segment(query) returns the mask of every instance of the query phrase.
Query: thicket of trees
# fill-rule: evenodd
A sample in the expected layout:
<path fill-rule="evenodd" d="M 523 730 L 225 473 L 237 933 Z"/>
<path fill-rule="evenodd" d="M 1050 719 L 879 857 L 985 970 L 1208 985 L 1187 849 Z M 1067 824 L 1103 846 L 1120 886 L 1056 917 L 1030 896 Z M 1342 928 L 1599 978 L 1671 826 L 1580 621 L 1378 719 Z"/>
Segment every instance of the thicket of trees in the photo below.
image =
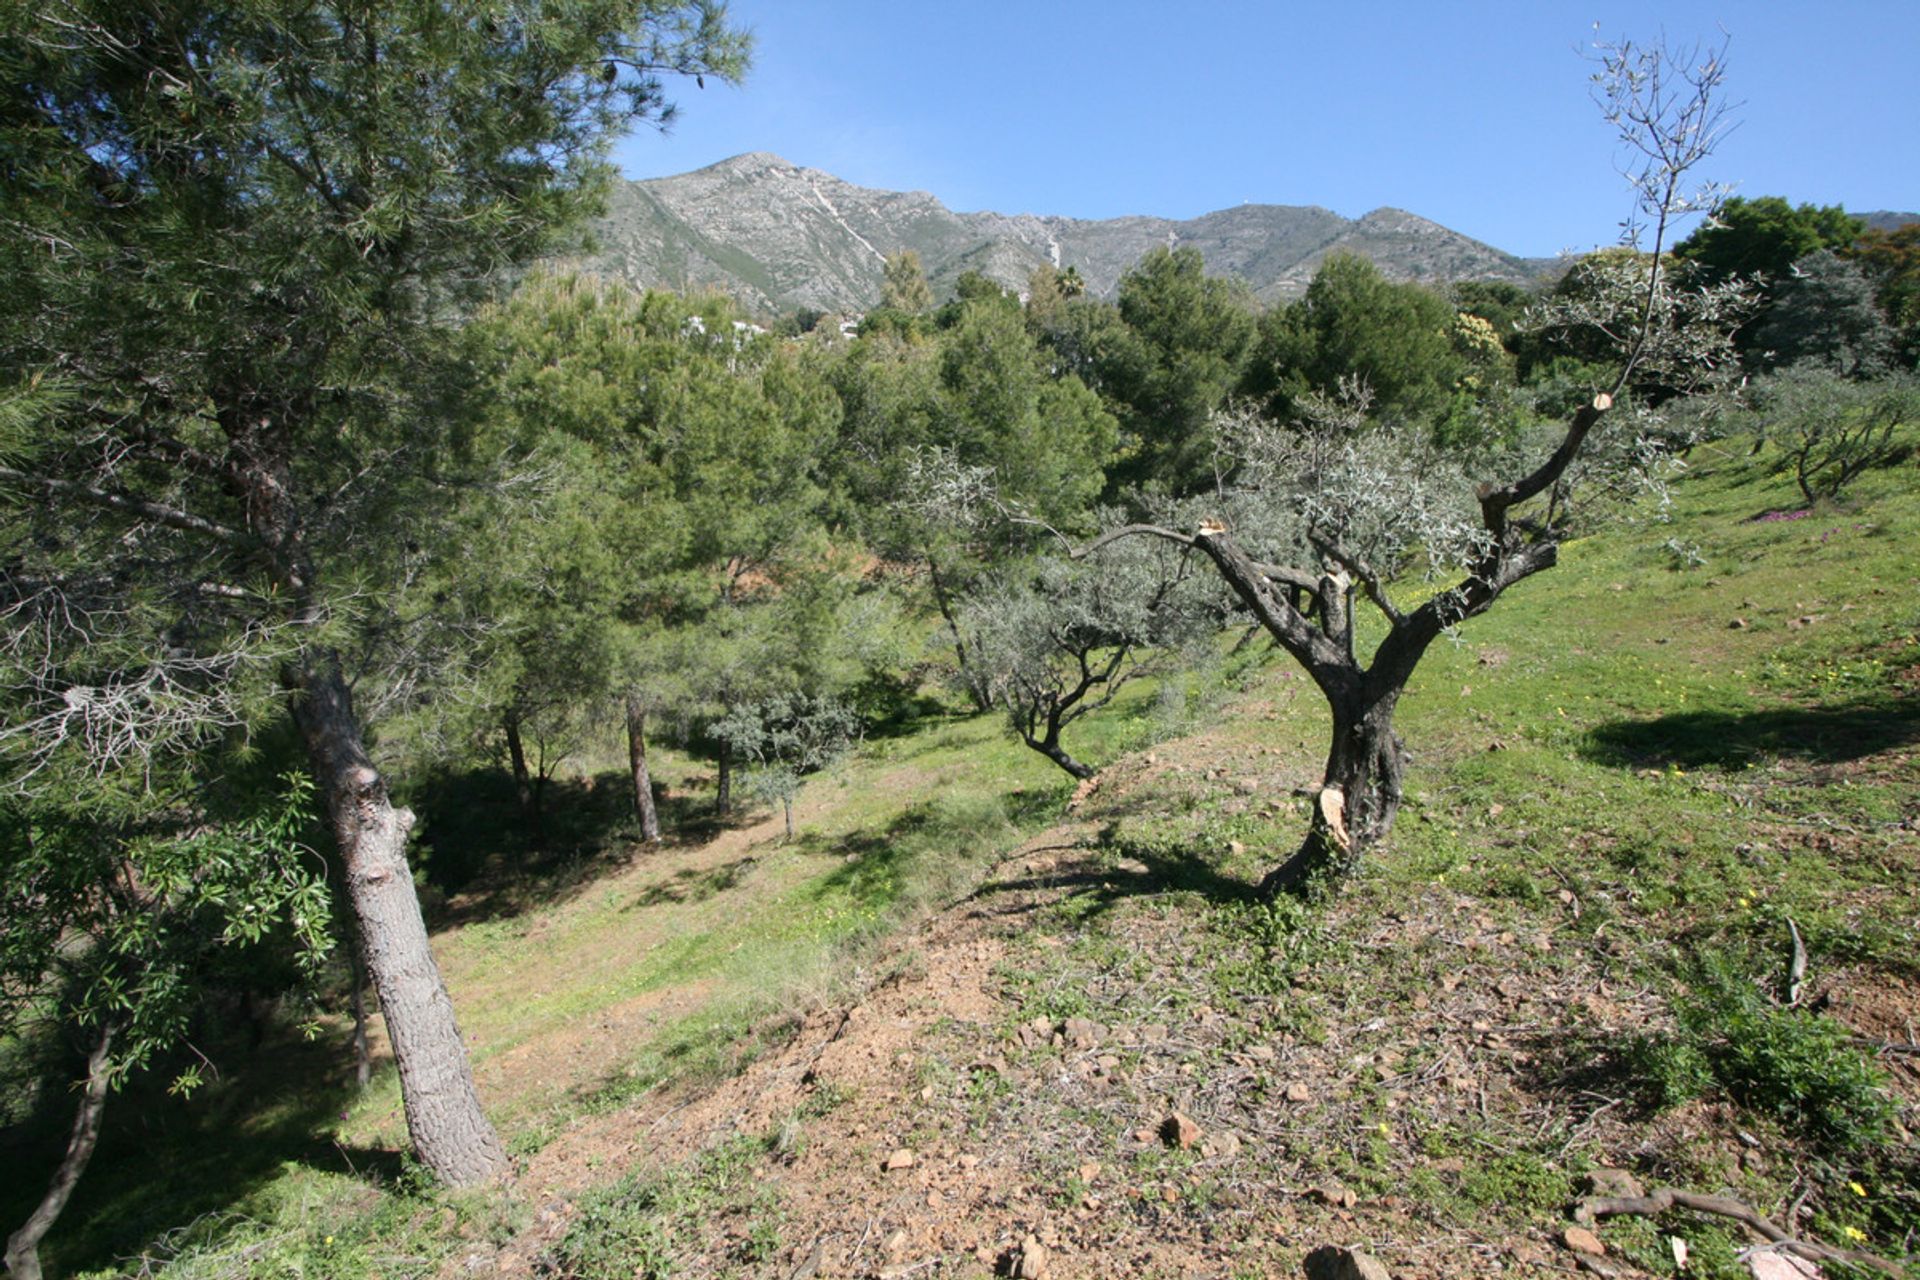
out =
<path fill-rule="evenodd" d="M 715 3 L 255 5 L 236 12 L 98 2 L 61 18 L 11 11 L 0 62 L 16 107 L 0 116 L 0 249 L 12 286 L 0 307 L 0 687 L 0 1036 L 72 1035 L 84 1087 L 69 1158 L 8 1256 L 19 1275 L 80 1172 L 109 1087 L 143 1065 L 176 1069 L 180 1020 L 237 955 L 275 954 L 311 968 L 330 946 L 334 894 L 387 1018 L 415 1149 L 434 1175 L 469 1184 L 506 1171 L 429 950 L 406 851 L 413 816 L 388 790 L 422 768 L 497 767 L 511 776 L 530 844 L 548 838 L 550 780 L 589 740 L 624 733 L 638 832 L 661 838 L 646 746 L 662 734 L 713 763 L 719 811 L 743 789 L 784 803 L 873 724 L 903 717 L 940 681 L 1077 778 L 1072 725 L 1137 674 L 1182 663 L 1230 626 L 1261 625 L 1326 695 L 1332 728 L 1322 796 L 1303 847 L 1268 878 L 1271 890 L 1336 879 L 1390 830 L 1407 759 L 1391 718 L 1426 646 L 1553 562 L 1562 536 L 1677 442 L 1655 410 L 1744 372 L 1854 388 L 1914 359 L 1914 237 L 1863 234 L 1839 209 L 1729 203 L 1719 225 L 1669 245 L 1715 131 L 1721 62 L 1617 47 L 1601 65 L 1611 116 L 1645 160 L 1636 188 L 1649 243 L 1588 256 L 1542 293 L 1480 284 L 1437 293 L 1347 256 L 1327 260 L 1301 299 L 1264 311 L 1187 249 L 1150 253 L 1102 300 L 1070 269 L 1036 271 L 1023 298 L 973 274 L 938 301 L 911 253 L 888 259 L 883 298 L 852 341 L 793 316 L 761 328 L 732 305 L 525 268 L 592 205 L 612 129 L 666 114 L 659 75 L 737 76 L 746 46 Z M 1912 407 L 1855 395 L 1796 456 L 1809 498 L 1836 491 Z M 1355 612 L 1372 608 L 1384 639 L 1363 644 Z M 1404 609 L 1396 598 L 1412 578 L 1438 584 Z"/>

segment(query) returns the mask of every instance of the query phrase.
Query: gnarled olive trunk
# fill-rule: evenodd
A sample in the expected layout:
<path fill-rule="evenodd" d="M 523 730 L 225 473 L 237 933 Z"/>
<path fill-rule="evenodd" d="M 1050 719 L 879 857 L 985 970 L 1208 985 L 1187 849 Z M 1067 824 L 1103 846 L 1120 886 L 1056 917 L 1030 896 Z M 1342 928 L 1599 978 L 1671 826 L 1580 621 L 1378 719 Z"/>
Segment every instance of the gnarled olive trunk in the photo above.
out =
<path fill-rule="evenodd" d="M 66 1151 L 43 1198 L 21 1227 L 8 1237 L 4 1261 L 13 1280 L 39 1280 L 42 1274 L 37 1249 L 63 1210 L 97 1146 L 102 1113 L 111 1081 L 109 1054 L 117 1029 L 112 1023 L 103 1027 L 88 1060 L 88 1072 Z"/>
<path fill-rule="evenodd" d="M 1025 744 L 1051 761 L 1074 778 L 1083 781 L 1094 776 L 1096 771 L 1091 767 L 1077 760 L 1060 745 L 1058 726 L 1049 726 L 1049 732 L 1039 738 L 1023 730 L 1021 737 Z"/>
<path fill-rule="evenodd" d="M 480 1105 L 467 1054 L 442 977 L 433 958 L 404 848 L 414 814 L 391 803 L 385 781 L 368 757 L 352 708 L 350 693 L 335 661 L 310 663 L 290 676 L 298 693 L 294 715 L 321 789 L 343 862 L 343 875 L 358 927 L 364 961 L 373 980 L 393 1050 L 409 1132 L 419 1158 L 438 1179 L 453 1186 L 477 1185 L 508 1173 L 508 1155 Z"/>
<path fill-rule="evenodd" d="M 662 837 L 653 793 L 645 746 L 645 705 L 638 693 L 629 693 L 626 700 L 626 723 L 629 751 L 629 761 L 635 811 L 640 824 L 642 840 L 650 843 L 658 841 Z"/>
<path fill-rule="evenodd" d="M 1332 716 L 1331 738 L 1320 791 L 1316 797 L 1306 836 L 1296 853 L 1262 880 L 1261 893 L 1324 891 L 1357 870 L 1369 848 L 1389 834 L 1400 805 L 1407 753 L 1391 722 L 1399 690 L 1375 698 L 1329 699 Z"/>

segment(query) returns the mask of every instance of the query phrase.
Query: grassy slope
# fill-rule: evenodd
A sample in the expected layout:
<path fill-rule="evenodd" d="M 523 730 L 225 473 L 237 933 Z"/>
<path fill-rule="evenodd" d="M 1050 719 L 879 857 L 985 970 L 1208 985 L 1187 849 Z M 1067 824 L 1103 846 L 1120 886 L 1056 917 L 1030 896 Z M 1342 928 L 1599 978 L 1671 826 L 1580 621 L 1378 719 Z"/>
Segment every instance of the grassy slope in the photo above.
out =
<path fill-rule="evenodd" d="M 1725 993 L 1784 964 L 1787 919 L 1806 937 L 1814 988 L 1831 1010 L 1871 1037 L 1904 1039 L 1920 982 L 1915 946 L 1920 516 L 1911 467 L 1866 477 L 1843 508 L 1784 523 L 1749 519 L 1794 499 L 1739 448 L 1702 450 L 1671 527 L 1644 523 L 1585 540 L 1422 666 L 1400 724 L 1417 757 L 1400 829 L 1370 874 L 1328 912 L 1271 912 L 1236 892 L 1291 843 L 1302 819 L 1287 789 L 1313 780 L 1321 747 L 1318 710 L 1296 676 L 1270 665 L 1207 733 L 1131 759 L 1088 811 L 1106 834 L 1009 947 L 1000 975 L 1005 1030 L 1032 1016 L 1199 1018 L 1172 1072 L 1240 1083 L 1185 1093 L 1209 1125 L 1250 1139 L 1231 1178 L 1131 1141 L 1129 1117 L 1148 1105 L 1150 1050 L 1124 1066 L 1141 1080 L 1063 1118 L 1048 1091 L 996 1098 L 990 1116 L 960 1111 L 967 1141 L 1021 1143 L 1024 1130 L 1068 1135 L 1018 1162 L 1041 1185 L 1095 1159 L 1170 1208 L 1108 1225 L 1178 1238 L 1196 1222 L 1244 1245 L 1247 1266 L 1290 1265 L 1325 1223 L 1280 1189 L 1339 1180 L 1380 1206 L 1371 1240 L 1443 1239 L 1529 1266 L 1583 1167 L 1616 1162 L 1697 1190 L 1732 1187 L 1769 1210 L 1807 1191 L 1803 1230 L 1896 1253 L 1920 1219 L 1893 1131 L 1840 1133 L 1799 1106 L 1853 1059 L 1761 1005 L 1662 1039 L 1688 986 Z M 953 721 L 880 743 L 807 791 L 797 844 L 778 847 L 770 825 L 597 868 L 557 900 L 470 919 L 436 938 L 490 1104 L 516 1152 L 565 1151 L 569 1133 L 670 1079 L 713 1078 L 785 1030 L 777 1011 L 862 981 L 876 935 L 980 876 L 994 855 L 1053 818 L 1067 794 L 1052 769 L 980 721 Z M 539 1208 L 502 1196 L 444 1202 L 416 1193 L 390 1155 L 403 1139 L 391 1077 L 358 1101 L 320 1080 L 317 1055 L 288 1048 L 276 1090 L 256 1071 L 187 1106 L 155 1104 L 138 1133 L 126 1115 L 53 1242 L 68 1263 L 100 1267 L 207 1211 L 177 1274 L 415 1275 L 526 1227 Z M 1143 691 L 1091 727 L 1095 760 L 1144 745 L 1156 703 Z M 687 1223 L 719 1209 L 764 1152 L 740 1149 L 717 1184 L 701 1163 L 674 1185 L 707 1189 Z M 1689 1228 L 1699 1273 L 1732 1276 L 1730 1231 Z M 1636 1262 L 1659 1271 L 1664 1247 L 1649 1224 L 1623 1223 L 1606 1234 Z M 612 1178 L 637 1156 L 592 1151 L 570 1172 L 587 1185 Z M 1701 955 L 1737 971 L 1732 988 L 1703 986 Z M 953 1041 L 959 1090 L 977 1088 L 964 1065 L 982 1046 Z M 1873 1119 L 1833 1105 L 1856 1130 Z"/>

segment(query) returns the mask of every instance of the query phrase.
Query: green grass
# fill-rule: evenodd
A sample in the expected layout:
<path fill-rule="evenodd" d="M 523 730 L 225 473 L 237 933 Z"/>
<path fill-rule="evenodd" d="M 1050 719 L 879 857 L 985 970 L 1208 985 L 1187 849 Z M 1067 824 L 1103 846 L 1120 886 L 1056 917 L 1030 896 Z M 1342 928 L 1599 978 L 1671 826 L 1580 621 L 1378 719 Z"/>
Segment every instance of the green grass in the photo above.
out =
<path fill-rule="evenodd" d="M 1162 1021 L 1202 1003 L 1246 1024 L 1220 1052 L 1260 1035 L 1310 1045 L 1356 1032 L 1362 1011 L 1405 1010 L 1463 961 L 1443 940 L 1359 943 L 1357 931 L 1423 900 L 1447 900 L 1520 936 L 1553 935 L 1553 950 L 1501 962 L 1537 982 L 1601 962 L 1614 981 L 1661 994 L 1673 1060 L 1575 1042 L 1545 1070 L 1614 1071 L 1607 1088 L 1659 1087 L 1661 1103 L 1704 1098 L 1805 1163 L 1823 1239 L 1852 1228 L 1889 1251 L 1920 1222 L 1910 1165 L 1880 1139 L 1884 1094 L 1829 1023 L 1765 998 L 1793 924 L 1806 941 L 1815 982 L 1848 972 L 1920 979 L 1920 864 L 1912 832 L 1920 817 L 1920 513 L 1911 466 L 1867 474 L 1839 505 L 1784 522 L 1752 517 L 1799 507 L 1797 492 L 1737 441 L 1697 450 L 1669 524 L 1635 523 L 1595 532 L 1427 657 L 1401 706 L 1399 729 L 1415 756 L 1399 826 L 1335 912 L 1250 902 L 1246 889 L 1297 842 L 1306 814 L 1282 790 L 1274 807 L 1244 804 L 1227 782 L 1188 772 L 1104 817 L 1099 879 L 1075 888 L 1035 922 L 1073 945 L 1024 955 L 1003 974 L 1012 1015 L 1125 1020 L 1080 974 L 1145 980 L 1156 960 L 1114 940 L 1127 918 L 1184 922 L 1183 986 L 1166 990 Z M 503 887 L 450 902 L 435 941 L 493 1113 L 518 1155 L 536 1154 L 575 1121 L 738 1068 L 789 1032 L 795 1009 L 830 997 L 887 935 L 973 886 L 995 855 L 1059 818 L 1071 781 L 988 719 L 944 716 L 881 739 L 805 787 L 793 843 L 717 830 L 726 853 L 625 847 L 596 758 L 555 794 L 602 806 L 578 848 L 526 869 L 510 834 L 440 819 L 439 831 L 473 843 L 444 864 Z M 148 1255 L 174 1276 L 430 1274 L 464 1244 L 510 1232 L 523 1208 L 425 1193 L 406 1172 L 396 1084 L 388 1073 L 363 1097 L 343 1085 L 338 1020 L 319 1047 L 284 1046 L 189 1100 L 116 1096 L 101 1153 L 45 1251 L 53 1269 L 116 1275 L 115 1259 Z M 1363 1186 L 1421 1190 L 1446 1223 L 1551 1223 L 1591 1150 L 1577 1129 L 1427 1128 L 1381 1111 L 1376 1082 L 1355 1083 L 1355 1130 L 1324 1167 Z M 1215 672 L 1161 685 L 1143 682 L 1076 729 L 1072 751 L 1101 765 L 1179 731 L 1201 730 L 1222 766 L 1304 784 L 1324 750 L 1324 718 L 1314 692 L 1259 643 Z M 590 1200 L 594 1220 L 633 1248 L 617 1263 L 582 1236 L 562 1250 L 560 1275 L 671 1262 L 694 1215 L 716 1212 L 742 1224 L 742 1249 L 773 1247 L 779 1206 L 753 1200 L 745 1171 L 770 1156 L 756 1137 L 685 1168 L 617 1178 Z M 1712 1155 L 1667 1169 L 1778 1198 L 1798 1165 L 1744 1174 Z M 1670 1274 L 1652 1225 L 1623 1223 L 1606 1231 L 1641 1266 Z M 1729 1237 L 1695 1231 L 1696 1274 L 1734 1275 Z M 982 1126 L 1008 1101 L 1002 1075 L 964 1076 Z M 1459 1175 L 1401 1170 L 1409 1141 L 1465 1161 Z M 701 766 L 663 750 L 655 767 L 681 797 Z M 19 1168 L 51 1167 L 64 1118 L 55 1117 Z M 528 1071 L 555 1043 L 591 1047 L 600 1057 Z M 0 1198 L 11 1221 L 38 1195 L 37 1175 Z M 1717 957 L 1739 957 L 1734 978 L 1704 979 Z"/>

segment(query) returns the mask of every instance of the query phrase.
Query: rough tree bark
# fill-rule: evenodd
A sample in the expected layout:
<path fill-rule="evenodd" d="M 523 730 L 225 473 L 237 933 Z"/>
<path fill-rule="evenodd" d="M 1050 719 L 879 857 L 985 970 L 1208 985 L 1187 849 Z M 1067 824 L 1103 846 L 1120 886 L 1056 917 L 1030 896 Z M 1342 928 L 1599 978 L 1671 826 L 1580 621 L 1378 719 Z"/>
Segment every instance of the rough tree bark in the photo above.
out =
<path fill-rule="evenodd" d="M 644 702 L 638 692 L 629 692 L 625 704 L 630 772 L 635 810 L 640 824 L 642 839 L 648 843 L 660 841 L 661 833 L 646 754 L 645 735 L 646 710 Z"/>
<path fill-rule="evenodd" d="M 517 713 L 509 712 L 504 719 L 503 726 L 515 788 L 516 801 L 527 826 L 529 838 L 537 848 L 543 843 L 542 789 L 536 782 L 529 767 Z"/>
<path fill-rule="evenodd" d="M 730 753 L 723 746 L 718 757 L 715 813 L 722 818 L 729 816 L 732 811 L 732 778 Z"/>
<path fill-rule="evenodd" d="M 434 960 L 404 847 L 415 815 L 391 802 L 386 781 L 371 762 L 338 654 L 315 645 L 287 661 L 280 676 L 291 697 L 292 716 L 338 845 L 343 880 L 395 1059 L 409 1132 L 418 1158 L 441 1182 L 456 1186 L 475 1185 L 508 1175 L 507 1153 L 482 1108 L 446 986 Z M 219 418 L 230 447 L 229 479 L 244 503 L 262 566 L 287 599 L 290 622 L 314 628 L 325 618 L 297 504 L 287 434 L 274 428 L 275 409 L 298 415 L 311 407 L 262 405 L 238 392 L 222 398 Z"/>
<path fill-rule="evenodd" d="M 321 789 L 343 862 L 343 874 L 395 1058 L 409 1131 L 419 1158 L 438 1179 L 453 1186 L 471 1186 L 501 1177 L 510 1170 L 506 1152 L 482 1108 L 451 1002 L 433 956 L 405 854 L 406 839 L 415 819 L 410 810 L 392 804 L 384 779 L 369 759 L 337 661 L 315 657 L 290 675 L 296 689 L 295 719 Z"/>
<path fill-rule="evenodd" d="M 101 1118 L 111 1082 L 110 1049 L 118 1028 L 107 1023 L 89 1055 L 86 1081 L 65 1153 L 44 1196 L 22 1226 L 8 1237 L 4 1261 L 13 1280 L 39 1280 L 42 1274 L 37 1247 L 62 1212 L 93 1153 L 98 1141 Z"/>
<path fill-rule="evenodd" d="M 1074 757 L 1059 744 L 1059 726 L 1050 724 L 1045 734 L 1037 738 L 1029 733 L 1022 732 L 1023 741 L 1033 750 L 1041 754 L 1075 779 L 1083 781 L 1094 776 L 1095 770 Z"/>

